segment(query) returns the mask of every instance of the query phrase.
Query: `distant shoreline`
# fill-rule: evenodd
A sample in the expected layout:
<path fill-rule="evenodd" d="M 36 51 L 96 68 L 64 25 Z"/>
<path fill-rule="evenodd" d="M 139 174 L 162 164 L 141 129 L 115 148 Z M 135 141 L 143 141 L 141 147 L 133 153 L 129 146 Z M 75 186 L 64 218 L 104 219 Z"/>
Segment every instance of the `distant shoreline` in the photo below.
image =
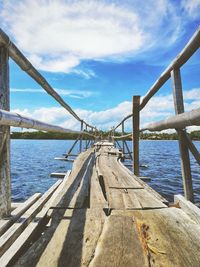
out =
<path fill-rule="evenodd" d="M 15 140 L 19 139 L 30 140 L 75 140 L 79 137 L 79 133 L 59 133 L 47 132 L 35 131 L 33 132 L 15 132 L 11 133 L 11 139 L 15 139 Z M 149 140 L 153 141 L 170 140 L 178 140 L 178 137 L 176 133 L 170 133 L 172 134 L 164 133 L 141 133 L 140 136 L 140 140 Z M 190 133 L 189 134 L 190 138 L 195 141 L 200 141 L 200 131 L 194 131 Z M 102 132 L 100 133 L 103 139 L 108 137 L 108 132 Z M 89 136 L 85 135 L 84 137 L 83 135 L 83 140 L 91 140 L 93 139 Z M 120 137 L 121 133 L 117 132 L 114 134 L 119 137 Z M 131 141 L 133 139 L 129 138 L 124 139 L 127 141 Z M 123 140 L 119 138 L 116 140 L 120 141 Z"/>

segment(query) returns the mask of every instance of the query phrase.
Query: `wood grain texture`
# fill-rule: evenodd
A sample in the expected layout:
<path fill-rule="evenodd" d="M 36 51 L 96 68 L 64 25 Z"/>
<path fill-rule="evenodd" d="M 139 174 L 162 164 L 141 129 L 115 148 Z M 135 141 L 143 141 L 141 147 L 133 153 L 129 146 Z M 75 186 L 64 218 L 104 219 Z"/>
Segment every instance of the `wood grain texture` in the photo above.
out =
<path fill-rule="evenodd" d="M 0 185 L 1 183 L 0 190 L 0 218 L 10 215 L 11 209 L 11 196 L 10 173 L 10 126 L 0 126 Z M 6 47 L 0 47 L 0 109 L 8 111 L 10 110 L 10 98 L 9 77 L 9 62 L 8 51 Z"/>

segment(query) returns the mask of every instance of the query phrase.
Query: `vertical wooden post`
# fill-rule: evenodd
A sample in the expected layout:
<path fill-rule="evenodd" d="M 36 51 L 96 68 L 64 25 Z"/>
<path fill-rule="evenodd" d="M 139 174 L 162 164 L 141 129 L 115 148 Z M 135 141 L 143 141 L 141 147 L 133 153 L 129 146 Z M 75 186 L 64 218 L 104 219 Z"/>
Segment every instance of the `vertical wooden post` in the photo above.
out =
<path fill-rule="evenodd" d="M 87 150 L 87 134 L 85 137 L 85 150 Z M 87 124 L 85 129 L 86 131 L 87 133 Z"/>
<path fill-rule="evenodd" d="M 11 210 L 11 200 L 10 177 L 10 126 L 0 126 L 0 219 L 4 216 L 9 215 Z M 8 50 L 4 47 L 0 47 L 0 109 L 8 110 L 10 109 L 9 80 L 9 62 Z"/>
<path fill-rule="evenodd" d="M 133 104 L 132 109 L 133 115 L 132 119 L 133 127 L 132 138 L 133 138 L 132 142 L 133 150 L 133 171 L 136 176 L 139 176 L 139 136 L 140 118 L 140 96 L 133 96 Z"/>
<path fill-rule="evenodd" d="M 193 188 L 192 183 L 191 169 L 190 162 L 189 153 L 187 144 L 187 140 L 185 138 L 185 129 L 181 130 L 177 130 L 177 132 L 179 140 L 179 145 L 181 160 L 181 164 L 182 176 L 183 182 L 184 192 L 186 199 L 191 201 L 194 202 Z M 181 80 L 180 69 L 173 69 L 171 72 L 172 83 L 173 87 L 173 95 L 174 101 L 175 111 L 176 115 L 184 112 L 184 106 L 182 90 L 182 85 Z"/>
<path fill-rule="evenodd" d="M 125 152 L 125 148 L 124 137 L 122 140 L 122 151 L 123 149 L 122 153 L 124 154 Z M 124 135 L 124 120 L 122 123 L 122 135 Z"/>
<path fill-rule="evenodd" d="M 80 149 L 79 151 L 81 154 L 82 150 L 82 140 L 83 134 L 80 134 Z M 81 121 L 81 128 L 80 130 L 82 133 L 83 129 L 83 121 Z"/>
<path fill-rule="evenodd" d="M 112 133 L 112 140 L 114 147 L 115 145 L 115 140 L 114 138 L 115 134 L 115 130 L 113 126 Z"/>

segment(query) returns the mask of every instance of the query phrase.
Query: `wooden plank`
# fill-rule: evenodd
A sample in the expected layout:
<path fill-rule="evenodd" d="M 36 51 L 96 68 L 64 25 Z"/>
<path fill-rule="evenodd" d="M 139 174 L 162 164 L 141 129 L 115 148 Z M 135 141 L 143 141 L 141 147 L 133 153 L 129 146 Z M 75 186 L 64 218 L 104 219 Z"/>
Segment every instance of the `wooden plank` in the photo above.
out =
<path fill-rule="evenodd" d="M 130 199 L 133 195 L 134 199 L 133 197 L 134 200 L 136 196 L 143 209 L 149 209 L 162 208 L 166 208 L 167 206 L 159 200 L 156 198 L 145 189 L 132 190 L 128 189 L 127 191 L 130 196 Z"/>
<path fill-rule="evenodd" d="M 93 167 L 93 170 L 91 179 L 90 196 L 90 208 L 107 208 L 108 206 L 108 204 L 103 194 L 103 190 L 100 185 L 100 182 L 98 177 L 97 172 L 95 167 Z"/>
<path fill-rule="evenodd" d="M 53 159 L 58 160 L 72 162 L 74 162 L 74 159 L 70 159 L 63 157 L 65 158 L 60 157 L 56 157 Z"/>
<path fill-rule="evenodd" d="M 41 197 L 41 193 L 36 193 L 33 195 L 28 199 L 25 201 L 26 202 L 20 203 L 20 205 L 11 212 L 11 217 L 6 219 L 1 219 L 0 222 L 0 236 L 17 220 L 18 220 L 21 215 L 32 205 Z"/>
<path fill-rule="evenodd" d="M 124 171 L 118 163 L 117 158 L 118 157 L 105 157 L 101 156 L 99 159 L 99 165 L 98 167 L 101 171 L 103 175 L 105 180 L 106 180 L 109 187 L 129 187 L 129 186 L 137 188 L 144 188 L 139 183 L 128 174 L 124 172 Z"/>
<path fill-rule="evenodd" d="M 12 211 L 17 208 L 24 203 L 22 202 L 11 202 L 11 211 Z"/>
<path fill-rule="evenodd" d="M 93 165 L 94 161 L 94 157 L 92 155 L 89 160 L 86 167 L 85 167 L 83 175 L 82 175 L 80 183 L 77 189 L 71 199 L 69 205 L 70 208 L 86 208 L 90 206 L 90 198 L 89 193 L 90 187 L 90 183 L 92 172 Z"/>
<path fill-rule="evenodd" d="M 168 208 L 166 209 L 149 210 L 131 211 L 123 211 L 113 210 L 111 214 L 117 219 L 117 216 L 124 216 L 133 220 L 137 228 L 137 233 L 140 237 L 140 241 L 143 247 L 144 254 L 149 264 L 148 266 L 154 267 L 161 266 L 174 266 L 178 267 L 199 266 L 200 260 L 200 244 L 199 240 L 200 232 L 200 226 L 190 219 L 181 209 L 175 208 Z M 135 262 L 133 259 L 132 263 L 135 267 Z"/>
<path fill-rule="evenodd" d="M 62 210 L 57 210 L 54 212 L 51 225 L 38 240 L 19 260 L 15 266 L 28 266 L 30 267 L 35 266 L 40 267 L 46 266 L 50 267 L 57 266 L 66 266 L 88 266 L 93 257 L 98 240 L 101 234 L 104 222 L 105 216 L 104 212 L 100 209 L 66 209 Z"/>
<path fill-rule="evenodd" d="M 39 231 L 44 223 L 45 216 L 46 216 L 48 211 L 51 207 L 54 201 L 58 194 L 60 194 L 62 190 L 66 185 L 68 181 L 68 177 L 70 173 L 70 171 L 68 171 L 63 180 L 59 185 L 52 195 L 50 199 L 46 202 L 41 211 L 38 213 L 36 218 L 31 221 L 29 225 L 26 228 L 10 247 L 5 252 L 0 259 L 0 266 L 6 266 L 10 264 L 15 261 L 19 256 L 21 252 L 31 240 L 34 236 L 36 233 L 36 231 Z"/>
<path fill-rule="evenodd" d="M 50 189 L 43 194 L 39 200 L 35 203 L 24 213 L 22 218 L 18 219 L 0 238 L 0 254 L 1 256 L 16 239 L 26 227 L 34 217 L 41 209 L 42 207 L 48 200 L 59 185 L 62 181 L 63 180 L 58 180 Z"/>
<path fill-rule="evenodd" d="M 63 179 L 66 175 L 66 173 L 52 173 L 51 172 L 50 177 L 54 178 L 58 178 Z"/>
<path fill-rule="evenodd" d="M 81 199 L 76 199 L 77 195 L 74 197 L 76 193 L 77 190 L 80 190 L 81 186 L 79 185 L 83 185 L 81 182 L 87 168 L 87 166 L 91 158 L 94 149 L 90 149 L 85 152 L 81 153 L 76 159 L 73 165 L 72 171 L 68 179 L 68 183 L 67 184 L 63 190 L 62 194 L 60 194 L 55 201 L 54 206 L 66 208 L 68 208 L 70 204 L 72 208 L 75 204 L 76 202 L 77 207 L 83 205 L 82 198 L 84 194 L 82 195 Z M 84 186 L 82 189 L 82 193 L 87 191 L 87 190 Z M 74 202 L 72 203 L 72 198 Z M 87 179 L 89 179 L 88 176 Z"/>
<path fill-rule="evenodd" d="M 195 221 L 195 222 L 200 224 L 200 209 L 191 202 L 187 200 L 181 195 L 175 195 L 174 197 L 174 201 L 175 205 L 178 205 L 191 219 Z"/>
<path fill-rule="evenodd" d="M 134 218 L 127 217 L 121 216 L 114 216 L 112 215 L 106 218 L 102 233 L 96 248 L 94 256 L 89 266 L 92 267 L 114 267 L 118 266 L 122 267 L 123 266 L 130 267 L 134 266 L 135 267 L 145 267 L 149 266 L 144 254 L 143 249 L 141 244 L 137 233 L 137 229 L 134 223 Z"/>
<path fill-rule="evenodd" d="M 73 217 L 66 226 L 66 220 L 62 220 L 57 229 L 54 235 L 43 254 L 38 263 L 37 266 L 43 266 L 47 264 L 47 266 L 58 266 L 56 265 L 65 266 L 67 262 L 67 266 L 88 266 L 93 257 L 97 242 L 102 231 L 105 216 L 102 211 L 95 209 L 89 210 L 73 210 Z M 65 217 L 70 217 L 72 212 L 66 211 Z M 51 250 L 55 251 L 53 256 Z M 76 253 L 73 252 L 76 251 Z"/>
<path fill-rule="evenodd" d="M 120 160 L 118 161 L 119 163 L 126 173 L 130 173 L 128 174 L 130 175 L 139 183 L 151 194 L 159 200 L 165 204 L 168 204 L 168 201 L 154 190 L 148 185 L 140 179 L 139 178 L 139 177 L 133 175 L 133 174 L 129 169 L 125 167 L 123 163 Z"/>

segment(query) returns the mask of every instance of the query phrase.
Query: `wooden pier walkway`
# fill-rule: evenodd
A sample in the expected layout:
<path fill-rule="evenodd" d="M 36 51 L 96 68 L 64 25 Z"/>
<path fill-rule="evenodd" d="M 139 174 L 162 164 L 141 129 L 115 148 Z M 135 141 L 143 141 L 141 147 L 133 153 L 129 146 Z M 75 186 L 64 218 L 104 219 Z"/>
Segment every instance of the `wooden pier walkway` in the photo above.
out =
<path fill-rule="evenodd" d="M 98 267 L 102 266 L 109 267 L 126 267 L 167 266 L 196 267 L 200 266 L 200 218 L 197 207 L 190 203 L 189 213 L 186 208 L 187 204 L 180 198 L 178 203 L 173 207 L 169 207 L 167 201 L 122 165 L 120 161 L 122 153 L 109 142 L 98 142 L 95 146 L 80 154 L 74 163 L 71 173 L 66 175 L 64 179 L 57 184 L 57 188 L 40 211 L 34 214 L 34 219 L 27 218 L 30 213 L 44 196 L 40 198 L 0 237 L 0 249 L 1 253 L 0 266 L 41 266 L 63 266 L 76 267 L 83 266 Z M 26 218 L 28 223 L 24 224 Z"/>
<path fill-rule="evenodd" d="M 1 97 L 0 106 L 0 267 L 12 266 L 23 267 L 114 267 L 200 267 L 200 210 L 194 204 L 194 195 L 189 150 L 196 161 L 200 166 L 200 154 L 187 133 L 186 127 L 193 125 L 200 126 L 200 108 L 185 113 L 180 69 L 200 47 L 200 26 L 187 44 L 150 88 L 140 101 L 140 96 L 133 96 L 132 107 L 132 112 L 108 132 L 106 138 L 113 142 L 102 141 L 102 131 L 95 126 L 89 124 L 72 109 L 15 45 L 4 31 L 0 29 L 0 93 Z M 51 177 L 57 177 L 58 181 L 47 191 L 43 195 L 36 193 L 23 203 L 11 203 L 10 130 L 10 126 L 28 128 L 37 130 L 64 133 L 76 133 L 77 137 L 72 146 L 59 160 L 74 162 L 72 170 L 65 173 L 52 173 Z M 140 174 L 139 144 L 140 132 L 147 131 L 159 131 L 172 128 L 177 131 L 180 153 L 182 178 L 185 198 L 176 194 L 174 204 L 170 205 L 166 200 L 146 184 Z M 80 123 L 80 130 L 69 129 L 30 118 L 14 112 L 10 112 L 10 86 L 9 57 L 55 100 Z M 155 123 L 151 123 L 144 128 L 140 128 L 140 119 L 141 111 L 170 78 L 172 80 L 174 107 L 176 116 L 171 117 Z M 120 161 L 126 158 L 132 159 L 133 174 Z M 132 133 L 126 133 L 125 124 L 128 119 L 132 119 Z M 129 136 L 132 141 L 132 152 L 126 141 Z M 83 152 L 83 140 L 85 139 L 85 152 Z M 73 151 L 76 145 L 80 145 L 77 151 Z M 116 131 L 121 127 L 121 135 Z M 79 156 L 75 158 L 78 151 Z"/>

